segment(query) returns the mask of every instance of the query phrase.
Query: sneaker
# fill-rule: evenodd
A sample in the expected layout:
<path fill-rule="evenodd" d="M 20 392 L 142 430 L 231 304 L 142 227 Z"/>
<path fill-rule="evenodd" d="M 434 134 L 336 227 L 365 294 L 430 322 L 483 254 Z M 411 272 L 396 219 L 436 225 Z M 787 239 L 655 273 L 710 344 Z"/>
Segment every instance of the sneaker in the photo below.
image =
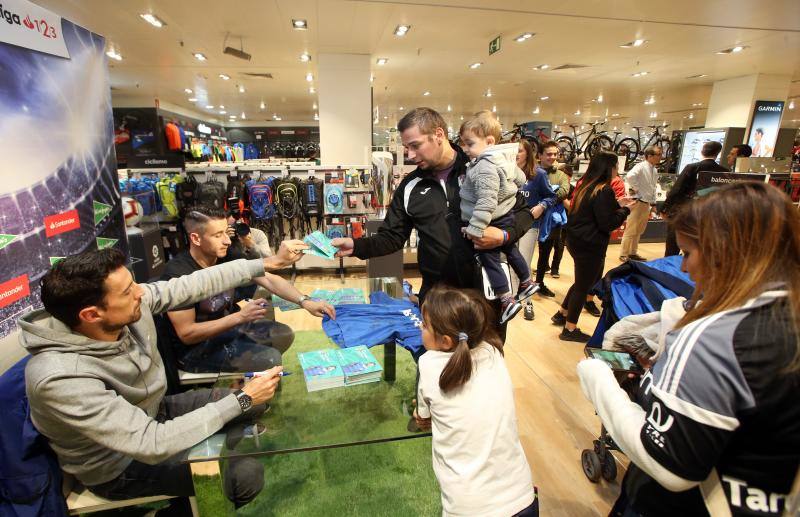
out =
<path fill-rule="evenodd" d="M 646 262 L 648 259 L 645 258 L 637 254 L 633 254 L 628 257 L 629 261 L 630 260 Z"/>
<path fill-rule="evenodd" d="M 543 284 L 539 284 L 539 288 L 538 292 L 541 296 L 550 297 L 555 297 L 555 293 L 553 292 L 542 283 Z"/>
<path fill-rule="evenodd" d="M 533 304 L 529 303 L 525 304 L 523 315 L 525 320 L 531 321 L 535 319 Z"/>
<path fill-rule="evenodd" d="M 520 283 L 516 297 L 515 296 L 516 301 L 522 301 L 528 298 L 537 292 L 541 288 L 538 284 L 534 282 L 530 279 L 529 279 Z"/>
<path fill-rule="evenodd" d="M 580 331 L 580 329 L 576 327 L 574 330 L 570 331 L 565 327 L 559 335 L 559 339 L 563 341 L 569 341 L 583 343 L 587 343 L 591 337 L 591 336 Z"/>
<path fill-rule="evenodd" d="M 597 306 L 594 301 L 589 301 L 584 304 L 584 308 L 587 312 L 593 316 L 598 317 L 602 314 L 600 310 Z"/>
<path fill-rule="evenodd" d="M 501 302 L 501 311 L 500 325 L 504 324 L 510 320 L 518 314 L 522 309 L 522 305 L 518 302 L 513 297 L 509 295 Z"/>
<path fill-rule="evenodd" d="M 552 278 L 556 279 L 560 278 L 560 275 L 558 271 L 552 271 L 550 275 Z"/>
<path fill-rule="evenodd" d="M 559 311 L 558 310 L 551 318 L 551 322 L 556 325 L 561 326 L 565 325 L 566 321 L 566 316 L 564 315 Z"/>

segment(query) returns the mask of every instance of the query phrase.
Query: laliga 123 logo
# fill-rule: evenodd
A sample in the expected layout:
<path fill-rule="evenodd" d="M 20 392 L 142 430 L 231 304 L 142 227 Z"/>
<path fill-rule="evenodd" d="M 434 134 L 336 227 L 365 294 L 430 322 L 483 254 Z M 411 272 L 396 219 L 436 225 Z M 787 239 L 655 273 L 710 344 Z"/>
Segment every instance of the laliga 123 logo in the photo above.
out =
<path fill-rule="evenodd" d="M 56 30 L 56 28 L 43 18 L 39 19 L 31 19 L 30 15 L 26 15 L 23 20 L 20 15 L 4 8 L 2 4 L 0 4 L 0 14 L 3 20 L 10 25 L 17 25 L 24 26 L 31 30 L 35 30 L 45 38 L 54 39 L 58 37 Z"/>

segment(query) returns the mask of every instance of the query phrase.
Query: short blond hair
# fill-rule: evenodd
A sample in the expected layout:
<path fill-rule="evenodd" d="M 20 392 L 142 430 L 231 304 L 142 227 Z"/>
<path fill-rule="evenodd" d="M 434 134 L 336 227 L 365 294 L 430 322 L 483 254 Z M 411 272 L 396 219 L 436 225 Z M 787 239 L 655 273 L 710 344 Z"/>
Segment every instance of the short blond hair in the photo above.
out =
<path fill-rule="evenodd" d="M 492 112 L 484 110 L 477 113 L 463 123 L 458 134 L 463 135 L 467 130 L 480 138 L 486 138 L 493 135 L 496 144 L 500 142 L 502 129 L 500 124 Z"/>

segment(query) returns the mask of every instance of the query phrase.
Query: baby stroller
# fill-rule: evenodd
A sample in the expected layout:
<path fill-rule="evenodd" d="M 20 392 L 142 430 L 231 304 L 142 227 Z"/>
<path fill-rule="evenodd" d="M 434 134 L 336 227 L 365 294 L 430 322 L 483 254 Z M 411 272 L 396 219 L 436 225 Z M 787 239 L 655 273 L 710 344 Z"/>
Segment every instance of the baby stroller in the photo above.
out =
<path fill-rule="evenodd" d="M 588 343 L 588 347 L 601 348 L 606 331 L 619 320 L 627 316 L 658 311 L 665 300 L 680 296 L 689 299 L 694 291 L 694 283 L 680 269 L 682 256 L 671 256 L 643 263 L 630 261 L 609 271 L 595 287 L 593 291 L 602 301 L 603 308 L 598 324 L 592 337 Z M 600 435 L 593 443 L 593 448 L 582 450 L 581 462 L 584 473 L 591 482 L 595 483 L 602 479 L 611 482 L 617 478 L 617 468 L 615 460 L 610 451 L 620 450 L 602 426 Z M 619 385 L 632 397 L 636 394 L 639 382 L 639 377 L 618 376 Z"/>

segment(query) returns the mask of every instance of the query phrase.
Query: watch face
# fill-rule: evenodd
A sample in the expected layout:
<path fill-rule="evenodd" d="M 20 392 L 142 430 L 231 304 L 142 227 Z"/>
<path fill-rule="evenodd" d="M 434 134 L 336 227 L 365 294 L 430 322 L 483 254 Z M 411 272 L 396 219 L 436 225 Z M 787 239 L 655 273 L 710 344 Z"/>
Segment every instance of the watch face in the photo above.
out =
<path fill-rule="evenodd" d="M 251 408 L 252 404 L 252 398 L 246 394 L 241 391 L 237 396 L 240 406 L 244 412 Z"/>

